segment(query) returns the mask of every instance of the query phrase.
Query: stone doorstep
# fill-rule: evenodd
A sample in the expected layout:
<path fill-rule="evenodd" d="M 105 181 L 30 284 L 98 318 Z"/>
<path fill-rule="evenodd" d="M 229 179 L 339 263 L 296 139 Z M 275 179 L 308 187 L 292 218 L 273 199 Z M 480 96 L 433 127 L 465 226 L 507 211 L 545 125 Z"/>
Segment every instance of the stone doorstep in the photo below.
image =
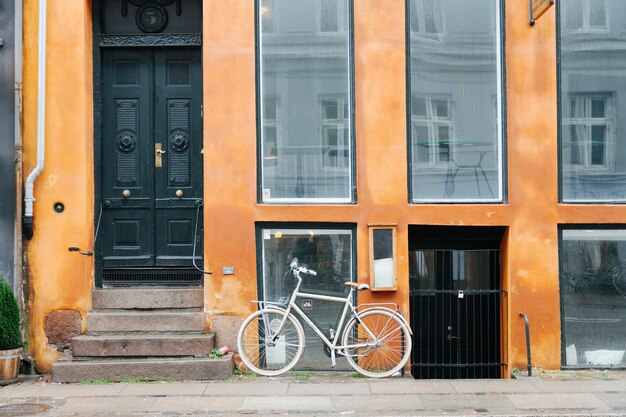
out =
<path fill-rule="evenodd" d="M 174 334 L 170 333 L 160 334 L 146 334 L 137 333 L 129 335 L 85 335 L 72 338 L 72 350 L 74 356 L 99 357 L 129 357 L 174 356 L 197 356 L 208 355 L 214 347 L 214 334 Z"/>
<path fill-rule="evenodd" d="M 177 288 L 155 287 L 150 287 L 146 288 L 118 288 L 92 289 L 92 301 L 94 309 L 177 309 L 200 308 L 204 307 L 204 290 L 202 287 L 192 288 Z"/>
<path fill-rule="evenodd" d="M 153 358 L 139 359 L 120 359 L 78 360 L 58 361 L 52 365 L 52 378 L 53 382 L 71 383 L 102 380 L 111 381 L 120 381 L 137 379 L 158 380 L 207 380 L 224 379 L 231 376 L 234 368 L 233 354 L 229 354 L 219 358 L 177 358 L 157 359 Z"/>
<path fill-rule="evenodd" d="M 184 311 L 161 310 L 147 311 L 117 310 L 96 310 L 88 313 L 88 319 L 87 330 L 90 332 L 130 332 L 143 331 L 147 332 L 204 331 L 204 312 L 200 310 Z"/>

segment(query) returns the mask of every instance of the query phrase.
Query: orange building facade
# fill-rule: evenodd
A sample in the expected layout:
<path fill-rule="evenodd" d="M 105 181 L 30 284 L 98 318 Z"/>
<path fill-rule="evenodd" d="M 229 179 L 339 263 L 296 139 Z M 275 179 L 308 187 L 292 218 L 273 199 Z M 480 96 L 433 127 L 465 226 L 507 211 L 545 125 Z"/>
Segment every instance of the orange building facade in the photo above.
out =
<path fill-rule="evenodd" d="M 520 311 L 529 316 L 533 365 L 551 370 L 565 366 L 560 265 L 560 228 L 570 225 L 620 225 L 626 217 L 626 208 L 619 204 L 564 202 L 560 192 L 557 48 L 557 14 L 553 6 L 531 27 L 527 2 L 502 1 L 496 9 L 502 53 L 497 55 L 501 66 L 500 93 L 493 99 L 501 104 L 500 184 L 492 181 L 494 201 L 414 201 L 410 185 L 417 177 L 411 173 L 410 102 L 407 28 L 409 3 L 402 0 L 355 0 L 349 4 L 350 87 L 353 143 L 351 177 L 353 193 L 346 202 L 264 201 L 261 176 L 266 175 L 259 130 L 264 127 L 259 104 L 263 74 L 259 72 L 262 8 L 252 0 L 203 0 L 201 26 L 202 182 L 203 250 L 202 267 L 213 275 L 203 275 L 205 328 L 211 330 L 217 317 L 243 318 L 257 309 L 250 301 L 263 297 L 264 245 L 278 230 L 343 228 L 351 232 L 352 280 L 374 286 L 375 258 L 370 232 L 379 225 L 394 230 L 394 284 L 384 290 L 357 293 L 360 303 L 397 303 L 415 331 L 418 320 L 444 320 L 435 309 L 427 319 L 412 311 L 416 288 L 411 283 L 417 255 L 423 261 L 442 246 L 413 245 L 430 232 L 474 241 L 496 229 L 493 247 L 496 253 L 497 324 L 493 334 L 499 363 L 497 377 L 508 378 L 514 368 L 526 368 L 525 327 Z M 34 188 L 33 237 L 26 246 L 30 350 L 40 370 L 48 371 L 61 354 L 49 344 L 44 324 L 49 314 L 60 309 L 80 312 L 82 332 L 88 331 L 86 317 L 92 306 L 91 289 L 102 285 L 98 254 L 89 258 L 67 248 L 91 248 L 101 205 L 105 199 L 98 175 L 102 151 L 98 150 L 102 105 L 96 92 L 103 84 L 95 73 L 103 67 L 93 19 L 98 15 L 90 1 L 60 0 L 47 5 L 46 165 Z M 24 173 L 30 172 L 36 164 L 38 1 L 24 1 Z M 465 173 L 472 186 L 487 178 L 474 161 Z M 458 300 L 458 287 L 444 287 Z M 63 212 L 54 211 L 56 203 L 63 203 Z M 478 193 L 488 190 L 480 183 Z"/>

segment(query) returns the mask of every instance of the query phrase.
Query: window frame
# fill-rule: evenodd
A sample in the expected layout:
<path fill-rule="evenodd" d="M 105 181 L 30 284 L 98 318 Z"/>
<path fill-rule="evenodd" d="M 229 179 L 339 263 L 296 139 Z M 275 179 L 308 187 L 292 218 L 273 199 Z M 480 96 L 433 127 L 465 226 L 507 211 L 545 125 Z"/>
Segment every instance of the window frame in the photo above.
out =
<path fill-rule="evenodd" d="M 398 265 L 397 240 L 397 224 L 368 224 L 369 246 L 370 286 L 370 290 L 376 292 L 383 291 L 397 291 Z M 378 287 L 376 284 L 375 265 L 374 234 L 376 230 L 391 230 L 392 248 L 393 276 L 393 285 L 389 287 Z"/>
<path fill-rule="evenodd" d="M 506 41 L 505 0 L 491 0 L 495 6 L 494 11 L 496 34 L 496 81 L 497 85 L 496 92 L 496 127 L 498 170 L 498 183 L 497 196 L 493 198 L 449 199 L 443 198 L 416 198 L 413 194 L 413 164 L 412 117 L 411 60 L 411 34 L 416 32 L 411 32 L 411 0 L 405 0 L 405 24 L 406 88 L 407 158 L 408 187 L 407 192 L 409 205 L 432 204 L 506 204 L 508 200 L 508 170 L 506 158 L 507 152 L 507 122 L 506 99 Z M 442 16 L 444 36 L 446 28 L 445 18 Z M 453 152 L 450 147 L 449 156 Z"/>
<path fill-rule="evenodd" d="M 349 190 L 347 197 L 335 198 L 265 198 L 263 183 L 264 178 L 262 125 L 263 121 L 262 103 L 263 99 L 262 80 L 262 55 L 261 32 L 262 28 L 261 7 L 262 0 L 254 0 L 255 10 L 255 83 L 256 109 L 256 140 L 257 204 L 268 205 L 355 205 L 357 201 L 357 185 L 356 180 L 357 170 L 356 147 L 355 92 L 355 68 L 354 33 L 354 0 L 345 0 L 347 4 L 348 66 L 348 92 L 349 116 L 348 120 L 349 124 L 350 157 Z M 316 7 L 317 13 L 316 19 L 317 29 L 321 31 L 321 0 Z M 277 22 L 274 22 L 275 31 L 267 34 L 272 37 L 279 36 L 279 28 Z M 337 32 L 317 32 L 319 36 L 334 36 Z M 321 139 L 321 129 L 317 136 Z M 321 169 L 326 169 L 322 164 Z"/>
<path fill-rule="evenodd" d="M 257 301 L 265 301 L 265 287 L 264 264 L 265 257 L 263 244 L 264 240 L 263 233 L 264 229 L 295 229 L 328 230 L 348 231 L 351 237 L 351 261 L 352 265 L 351 272 L 351 282 L 358 282 L 357 247 L 357 225 L 353 223 L 306 222 L 255 222 L 256 246 L 257 285 Z M 353 295 L 353 304 L 357 301 L 356 290 Z"/>
<path fill-rule="evenodd" d="M 560 321 L 561 361 L 561 369 L 607 369 L 607 365 L 603 367 L 599 366 L 583 365 L 567 365 L 566 358 L 566 350 L 565 319 L 565 287 L 562 281 L 562 274 L 564 270 L 564 247 L 563 232 L 567 230 L 595 230 L 599 231 L 622 230 L 626 231 L 626 224 L 617 224 L 613 223 L 601 224 L 575 223 L 577 224 L 560 224 L 557 226 L 558 252 L 559 255 L 558 260 L 559 272 L 558 281 L 559 287 Z M 622 366 L 610 367 L 610 369 L 622 370 L 626 368 Z"/>
<path fill-rule="evenodd" d="M 626 197 L 618 199 L 611 199 L 607 197 L 601 198 L 566 198 L 564 194 L 564 172 L 567 165 L 572 166 L 564 160 L 564 154 L 563 150 L 564 142 L 564 131 L 563 127 L 564 115 L 564 99 L 568 99 L 572 94 L 565 95 L 563 92 L 563 85 L 562 42 L 563 34 L 569 35 L 576 34 L 576 40 L 580 41 L 579 36 L 592 35 L 595 33 L 604 33 L 607 31 L 600 31 L 584 32 L 566 29 L 564 11 L 560 2 L 556 2 L 556 66 L 557 71 L 556 75 L 557 85 L 557 157 L 558 179 L 558 200 L 559 204 L 594 205 L 603 204 L 621 205 L 626 204 Z M 581 91 L 573 95 L 605 95 L 609 97 L 609 103 L 616 99 L 615 93 L 605 91 L 597 92 L 589 92 Z M 606 173 L 608 169 L 604 168 L 600 170 L 586 170 L 586 172 Z M 607 138 L 611 133 L 607 126 Z M 607 22 L 607 30 L 608 32 L 610 18 Z M 615 140 L 612 140 L 612 146 L 615 146 Z M 576 169 L 576 172 L 582 172 L 582 169 Z M 609 10 L 605 6 L 605 13 Z M 591 4 L 588 0 L 586 3 Z"/>

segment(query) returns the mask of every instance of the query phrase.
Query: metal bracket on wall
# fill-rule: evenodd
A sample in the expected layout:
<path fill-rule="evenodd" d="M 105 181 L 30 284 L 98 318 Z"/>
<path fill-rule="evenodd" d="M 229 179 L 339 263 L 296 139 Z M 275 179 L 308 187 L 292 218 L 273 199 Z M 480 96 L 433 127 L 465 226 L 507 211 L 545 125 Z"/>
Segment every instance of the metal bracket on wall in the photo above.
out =
<path fill-rule="evenodd" d="M 91 250 L 85 251 L 82 250 L 78 247 L 72 246 L 67 249 L 71 252 L 78 252 L 82 255 L 87 256 L 92 256 L 95 250 L 96 246 L 101 219 L 103 210 L 103 204 L 102 206 L 101 204 L 99 213 L 95 232 L 92 248 Z"/>
<path fill-rule="evenodd" d="M 555 2 L 555 0 L 529 0 L 530 25 L 534 27 L 535 21 L 544 14 Z"/>

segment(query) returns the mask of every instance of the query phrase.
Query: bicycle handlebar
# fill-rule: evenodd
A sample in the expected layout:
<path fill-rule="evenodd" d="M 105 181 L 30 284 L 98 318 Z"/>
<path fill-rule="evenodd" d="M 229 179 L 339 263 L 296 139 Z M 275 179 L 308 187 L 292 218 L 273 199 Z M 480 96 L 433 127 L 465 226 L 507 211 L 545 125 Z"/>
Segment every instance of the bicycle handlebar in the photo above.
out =
<path fill-rule="evenodd" d="M 317 272 L 313 270 L 299 265 L 298 263 L 298 259 L 294 258 L 291 263 L 290 266 L 292 271 L 296 271 L 299 273 L 304 273 L 312 276 L 316 276 Z"/>

